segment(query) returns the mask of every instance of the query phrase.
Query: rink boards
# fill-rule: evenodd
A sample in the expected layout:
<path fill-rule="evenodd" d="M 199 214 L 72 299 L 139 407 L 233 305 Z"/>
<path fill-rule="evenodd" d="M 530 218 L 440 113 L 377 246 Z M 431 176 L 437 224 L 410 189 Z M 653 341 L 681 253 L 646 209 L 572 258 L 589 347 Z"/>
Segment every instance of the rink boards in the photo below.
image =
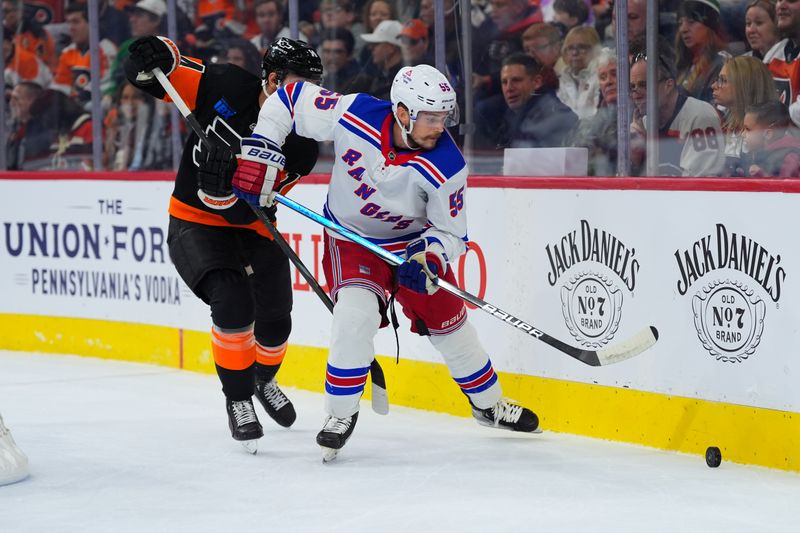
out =
<path fill-rule="evenodd" d="M 794 237 L 800 204 L 796 183 L 779 181 L 492 178 L 473 178 L 468 196 L 470 251 L 453 265 L 460 286 L 565 342 L 592 350 L 612 346 L 651 324 L 661 333 L 656 345 L 636 358 L 609 367 L 588 367 L 477 309 L 469 314 L 501 377 L 505 394 L 537 410 L 545 429 L 631 442 L 689 453 L 702 453 L 708 445 L 719 446 L 726 460 L 800 471 L 800 366 L 796 356 L 800 302 L 800 250 Z M 213 373 L 208 331 L 210 324 L 208 309 L 181 283 L 168 259 L 166 210 L 172 185 L 168 174 L 140 174 L 134 182 L 112 173 L 96 179 L 75 179 L 75 175 L 1 175 L 0 184 L 6 204 L 0 217 L 0 285 L 5 296 L 0 304 L 0 348 L 77 354 L 146 362 Z M 400 310 L 400 364 L 395 364 L 395 340 L 391 330 L 381 330 L 376 341 L 393 403 L 466 416 L 466 404 L 427 340 L 411 335 Z M 295 271 L 292 345 L 281 373 L 281 383 L 322 392 L 331 316 Z M 280 228 L 321 282 L 322 231 L 313 223 L 281 207 Z M 325 199 L 325 176 L 313 176 L 294 189 L 291 198 L 320 212 Z"/>

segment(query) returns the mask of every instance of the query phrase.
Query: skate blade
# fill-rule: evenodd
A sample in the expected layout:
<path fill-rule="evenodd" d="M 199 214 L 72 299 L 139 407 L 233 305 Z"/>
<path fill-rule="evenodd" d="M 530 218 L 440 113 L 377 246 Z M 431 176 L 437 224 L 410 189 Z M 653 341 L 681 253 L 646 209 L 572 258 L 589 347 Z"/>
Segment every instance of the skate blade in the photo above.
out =
<path fill-rule="evenodd" d="M 374 412 L 380 415 L 388 415 L 389 411 L 389 404 L 388 395 L 386 389 L 373 384 L 372 393 L 371 405 Z"/>
<path fill-rule="evenodd" d="M 323 464 L 329 463 L 335 460 L 340 450 L 326 447 L 321 447 L 322 451 L 322 458 Z"/>
<path fill-rule="evenodd" d="M 243 448 L 249 453 L 254 455 L 257 454 L 258 448 L 258 439 L 254 439 L 250 440 L 240 441 Z"/>
<path fill-rule="evenodd" d="M 476 422 L 481 426 L 506 431 L 510 431 L 520 433 L 542 434 L 541 426 L 538 426 L 535 430 L 528 432 L 516 431 L 512 428 L 500 425 L 496 425 L 491 422 L 475 418 Z"/>

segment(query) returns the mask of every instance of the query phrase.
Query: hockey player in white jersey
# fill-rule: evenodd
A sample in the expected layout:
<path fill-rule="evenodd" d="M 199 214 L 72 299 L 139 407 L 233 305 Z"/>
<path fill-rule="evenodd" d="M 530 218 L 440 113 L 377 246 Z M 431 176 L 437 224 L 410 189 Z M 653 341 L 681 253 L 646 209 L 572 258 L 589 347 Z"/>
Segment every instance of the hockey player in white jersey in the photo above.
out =
<path fill-rule="evenodd" d="M 280 148 L 289 132 L 321 141 L 333 139 L 336 156 L 323 215 L 391 252 L 404 253 L 408 261 L 395 268 L 360 246 L 327 232 L 323 268 L 335 305 L 325 387 L 327 421 L 316 439 L 328 460 L 346 443 L 356 424 L 360 400 L 374 353 L 373 339 L 379 328 L 387 326 L 387 304 L 393 293 L 411 322 L 412 331 L 426 336 L 442 355 L 455 381 L 470 401 L 473 416 L 483 425 L 525 432 L 538 430 L 538 418 L 533 412 L 504 398 L 492 363 L 468 320 L 464 302 L 431 284 L 430 278 L 435 275 L 455 284 L 454 274 L 448 263 L 466 252 L 467 233 L 466 210 L 466 161 L 445 128 L 457 122 L 458 110 L 455 93 L 446 77 L 429 65 L 402 68 L 393 81 L 390 103 L 365 94 L 341 95 L 309 83 L 293 83 L 282 88 L 263 106 L 252 138 L 242 140 L 242 154 L 233 180 L 234 194 L 254 204 L 271 205 L 274 179 L 282 160 Z"/>

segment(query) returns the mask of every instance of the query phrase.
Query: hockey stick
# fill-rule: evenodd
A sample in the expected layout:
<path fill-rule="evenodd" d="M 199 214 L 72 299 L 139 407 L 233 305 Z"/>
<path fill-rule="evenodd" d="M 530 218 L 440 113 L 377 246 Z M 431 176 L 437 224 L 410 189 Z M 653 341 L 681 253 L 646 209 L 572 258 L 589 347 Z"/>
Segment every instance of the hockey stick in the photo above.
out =
<path fill-rule="evenodd" d="M 308 269 L 262 210 L 248 203 L 254 213 L 266 228 L 277 244 L 293 264 L 325 306 L 332 314 L 334 305 L 330 298 L 321 287 L 314 276 Z M 210 149 L 212 145 L 210 140 L 203 130 L 196 118 L 172 84 L 157 66 L 152 72 L 166 92 L 177 106 L 180 112 L 205 146 Z M 385 376 L 378 360 L 374 358 L 370 365 L 370 375 L 373 386 L 372 397 L 372 408 L 376 413 L 386 415 L 389 411 L 388 394 L 386 388 Z"/>
<path fill-rule="evenodd" d="M 595 351 L 577 348 L 548 335 L 537 328 L 440 278 L 435 277 L 431 281 L 442 289 L 464 300 L 529 335 L 590 366 L 603 366 L 620 362 L 640 354 L 655 344 L 658 338 L 658 330 L 653 326 L 646 327 L 632 337 L 618 344 Z M 276 192 L 276 201 L 369 250 L 393 265 L 399 265 L 405 262 L 402 258 L 374 244 L 368 240 L 294 201 Z"/>

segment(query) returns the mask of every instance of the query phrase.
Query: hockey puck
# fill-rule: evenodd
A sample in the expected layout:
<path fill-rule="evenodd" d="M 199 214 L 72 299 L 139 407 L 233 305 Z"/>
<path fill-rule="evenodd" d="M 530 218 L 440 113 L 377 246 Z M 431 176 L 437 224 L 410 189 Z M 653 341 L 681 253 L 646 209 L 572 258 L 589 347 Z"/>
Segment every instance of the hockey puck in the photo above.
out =
<path fill-rule="evenodd" d="M 713 446 L 707 448 L 705 455 L 706 462 L 709 467 L 714 468 L 719 467 L 721 463 L 722 458 L 720 448 Z"/>

